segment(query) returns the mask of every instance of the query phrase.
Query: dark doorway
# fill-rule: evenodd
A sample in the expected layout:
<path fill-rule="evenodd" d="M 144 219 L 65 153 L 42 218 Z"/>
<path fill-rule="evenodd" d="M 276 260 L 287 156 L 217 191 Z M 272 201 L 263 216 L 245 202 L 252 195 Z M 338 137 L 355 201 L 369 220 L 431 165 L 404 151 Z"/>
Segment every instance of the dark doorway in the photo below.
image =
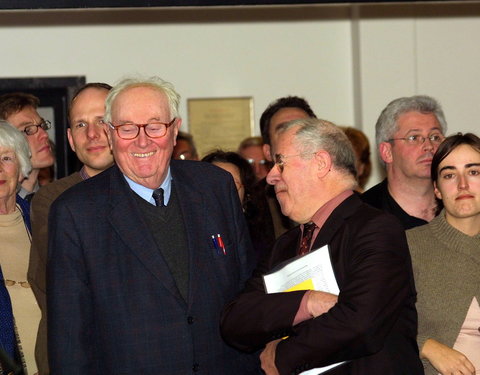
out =
<path fill-rule="evenodd" d="M 76 76 L 74 77 L 53 77 L 31 78 L 18 78 L 0 79 L 0 95 L 5 93 L 16 92 L 24 92 L 32 94 L 36 96 L 40 99 L 40 105 L 38 111 L 43 118 L 50 120 L 53 126 L 49 131 L 50 138 L 55 144 L 56 161 L 55 178 L 61 178 L 70 174 L 80 169 L 81 165 L 76 156 L 69 147 L 66 132 L 68 124 L 68 105 L 76 90 L 85 84 L 85 76 Z"/>

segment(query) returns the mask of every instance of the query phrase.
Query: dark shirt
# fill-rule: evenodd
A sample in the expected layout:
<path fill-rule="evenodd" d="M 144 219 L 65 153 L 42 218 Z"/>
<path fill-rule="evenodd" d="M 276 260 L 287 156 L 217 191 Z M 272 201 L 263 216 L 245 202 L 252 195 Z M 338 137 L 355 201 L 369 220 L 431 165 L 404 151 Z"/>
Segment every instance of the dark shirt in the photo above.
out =
<path fill-rule="evenodd" d="M 268 184 L 265 178 L 256 183 L 253 189 L 251 200 L 245 213 L 253 245 L 257 256 L 257 261 L 270 253 L 276 239 L 282 234 L 297 225 L 287 217 L 282 214 L 280 206 L 277 200 L 273 186 Z"/>
<path fill-rule="evenodd" d="M 405 230 L 429 223 L 427 221 L 410 215 L 401 208 L 388 191 L 388 183 L 386 178 L 382 182 L 374 186 L 362 194 L 361 198 L 365 203 L 389 213 L 395 216 L 402 224 Z"/>

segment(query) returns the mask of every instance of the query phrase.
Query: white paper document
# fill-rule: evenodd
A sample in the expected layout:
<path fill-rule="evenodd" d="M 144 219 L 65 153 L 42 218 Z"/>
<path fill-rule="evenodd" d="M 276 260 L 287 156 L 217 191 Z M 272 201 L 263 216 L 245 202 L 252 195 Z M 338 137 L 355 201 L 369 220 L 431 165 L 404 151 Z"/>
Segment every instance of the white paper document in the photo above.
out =
<path fill-rule="evenodd" d="M 339 291 L 338 285 L 336 281 L 331 263 L 327 244 L 325 246 L 293 260 L 282 266 L 278 269 L 268 274 L 263 276 L 266 291 L 268 294 L 282 292 L 300 290 L 315 290 L 322 291 L 338 295 Z"/>
<path fill-rule="evenodd" d="M 322 291 L 337 295 L 339 294 L 339 290 L 333 270 L 329 254 L 328 244 L 316 250 L 313 250 L 309 253 L 281 265 L 268 274 L 263 276 L 266 293 L 272 293 L 287 292 L 301 290 L 313 290 Z M 346 362 L 340 362 L 328 366 L 312 369 L 301 373 L 300 375 L 316 375 L 321 374 Z"/>

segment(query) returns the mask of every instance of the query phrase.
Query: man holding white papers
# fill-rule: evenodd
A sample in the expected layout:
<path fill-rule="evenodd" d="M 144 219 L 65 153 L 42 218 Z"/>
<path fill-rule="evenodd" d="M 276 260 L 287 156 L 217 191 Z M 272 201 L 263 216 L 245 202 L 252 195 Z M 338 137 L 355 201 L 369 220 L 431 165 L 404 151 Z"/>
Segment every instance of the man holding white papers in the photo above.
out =
<path fill-rule="evenodd" d="M 415 291 L 409 253 L 403 229 L 394 217 L 364 204 L 354 192 L 356 171 L 354 153 L 346 136 L 332 123 L 315 119 L 302 119 L 283 124 L 277 128 L 278 137 L 275 152 L 275 165 L 267 176 L 268 183 L 273 185 L 283 213 L 301 225 L 289 231 L 278 239 L 270 256 L 260 263 L 245 289 L 224 311 L 221 324 L 223 337 L 228 343 L 241 350 L 252 351 L 264 348 L 261 356 L 263 369 L 267 375 L 297 374 L 310 369 L 324 367 L 335 363 L 346 362 L 329 370 L 328 374 L 368 375 L 373 374 L 423 374 L 416 343 L 417 317 L 415 306 Z M 340 291 L 338 296 L 320 291 L 300 291 L 266 294 L 263 276 L 281 263 L 319 249 L 327 244 L 331 265 Z"/>

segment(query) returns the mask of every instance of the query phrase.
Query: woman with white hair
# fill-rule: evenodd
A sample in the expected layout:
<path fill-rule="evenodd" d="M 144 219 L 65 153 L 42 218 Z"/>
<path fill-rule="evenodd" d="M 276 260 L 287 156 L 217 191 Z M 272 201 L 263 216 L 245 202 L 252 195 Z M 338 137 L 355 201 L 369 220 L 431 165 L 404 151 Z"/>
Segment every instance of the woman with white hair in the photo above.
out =
<path fill-rule="evenodd" d="M 28 212 L 29 208 L 22 199 L 17 197 L 17 192 L 23 179 L 29 175 L 31 168 L 29 146 L 24 136 L 16 129 L 7 123 L 0 121 L 0 260 L 0 266 L 3 273 L 3 282 L 7 289 L 10 297 L 14 320 L 17 329 L 16 336 L 19 341 L 18 346 L 12 353 L 2 341 L 2 350 L 11 358 L 23 364 L 27 374 L 34 374 L 38 371 L 35 364 L 34 351 L 35 342 L 40 316 L 40 311 L 27 279 L 27 275 L 31 238 Z M 7 308 L 3 304 L 0 309 Z M 20 347 L 23 355 L 18 351 Z M 2 364 L 5 368 L 5 359 Z"/>

